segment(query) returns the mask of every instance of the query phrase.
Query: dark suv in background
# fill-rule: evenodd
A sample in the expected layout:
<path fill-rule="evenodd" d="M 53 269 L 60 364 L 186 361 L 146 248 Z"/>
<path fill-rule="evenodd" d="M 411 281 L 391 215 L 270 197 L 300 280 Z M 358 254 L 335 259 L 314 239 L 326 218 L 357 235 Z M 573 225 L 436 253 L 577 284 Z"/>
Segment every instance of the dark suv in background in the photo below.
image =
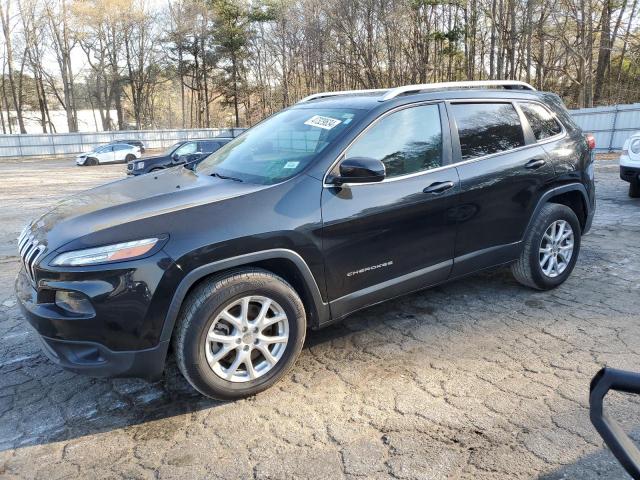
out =
<path fill-rule="evenodd" d="M 18 243 L 24 266 L 15 283 L 24 314 L 40 335 L 44 350 L 54 362 L 73 371 L 94 375 L 161 376 L 170 346 L 185 377 L 200 393 L 227 400 L 253 394 L 271 386 L 291 368 L 303 345 L 307 328 L 321 328 L 365 307 L 494 266 L 509 264 L 518 282 L 541 291 L 559 286 L 568 278 L 577 261 L 582 235 L 589 231 L 595 208 L 593 146 L 571 119 L 559 98 L 513 80 L 416 85 L 380 90 L 316 94 L 258 124 L 205 159 L 195 169 L 175 168 L 153 175 L 108 184 L 67 199 L 26 227 Z"/>
<path fill-rule="evenodd" d="M 231 138 L 215 138 L 217 139 L 195 140 L 190 140 L 178 142 L 170 147 L 161 155 L 148 157 L 129 162 L 127 165 L 127 174 L 132 175 L 139 175 L 166 168 L 184 164 L 189 164 L 193 167 L 207 156 L 232 140 Z"/>

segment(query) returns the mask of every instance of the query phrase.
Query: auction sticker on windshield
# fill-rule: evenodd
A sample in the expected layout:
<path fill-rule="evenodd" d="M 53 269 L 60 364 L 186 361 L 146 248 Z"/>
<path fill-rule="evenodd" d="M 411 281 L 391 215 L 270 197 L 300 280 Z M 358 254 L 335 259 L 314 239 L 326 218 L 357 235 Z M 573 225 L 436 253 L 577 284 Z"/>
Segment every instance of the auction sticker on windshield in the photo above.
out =
<path fill-rule="evenodd" d="M 319 115 L 315 115 L 303 123 L 307 125 L 324 129 L 329 130 L 333 128 L 342 122 L 336 119 Z"/>

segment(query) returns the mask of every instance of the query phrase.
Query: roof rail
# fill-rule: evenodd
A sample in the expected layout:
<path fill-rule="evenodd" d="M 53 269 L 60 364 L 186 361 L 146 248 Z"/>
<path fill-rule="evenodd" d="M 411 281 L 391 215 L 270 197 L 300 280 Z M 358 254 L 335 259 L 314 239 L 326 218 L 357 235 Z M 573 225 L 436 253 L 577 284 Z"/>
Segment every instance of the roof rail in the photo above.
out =
<path fill-rule="evenodd" d="M 296 103 L 302 103 L 310 101 L 315 99 L 335 96 L 348 95 L 352 95 L 372 93 L 378 93 L 387 92 L 391 89 L 366 89 L 362 90 L 350 90 L 330 92 L 323 92 L 310 95 L 304 98 Z"/>
<path fill-rule="evenodd" d="M 536 89 L 527 83 L 521 81 L 507 80 L 487 80 L 483 81 L 470 81 L 448 82 L 425 84 L 408 85 L 390 89 L 379 101 L 384 101 L 395 98 L 406 93 L 415 93 L 424 91 L 450 89 L 465 88 L 501 87 L 507 89 L 518 89 L 535 91 Z"/>

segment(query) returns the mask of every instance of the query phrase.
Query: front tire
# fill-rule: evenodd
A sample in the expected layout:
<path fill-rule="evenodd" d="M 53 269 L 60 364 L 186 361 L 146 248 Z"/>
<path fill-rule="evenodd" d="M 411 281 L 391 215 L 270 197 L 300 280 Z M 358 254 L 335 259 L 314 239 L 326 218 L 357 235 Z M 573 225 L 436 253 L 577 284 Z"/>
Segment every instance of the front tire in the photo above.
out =
<path fill-rule="evenodd" d="M 579 253 L 581 241 L 581 227 L 577 217 L 573 210 L 565 205 L 549 203 L 542 207 L 526 237 L 520 257 L 511 267 L 512 272 L 516 280 L 523 285 L 540 290 L 548 290 L 557 287 L 567 279 L 575 266 Z"/>
<path fill-rule="evenodd" d="M 306 332 L 306 318 L 304 306 L 299 296 L 287 282 L 276 275 L 261 269 L 245 269 L 207 279 L 190 294 L 182 307 L 176 328 L 175 349 L 177 364 L 182 374 L 193 387 L 204 395 L 221 400 L 233 400 L 256 394 L 270 387 L 282 378 L 292 367 L 302 348 Z"/>
<path fill-rule="evenodd" d="M 640 198 L 640 178 L 631 181 L 629 187 L 628 195 L 632 198 Z"/>
<path fill-rule="evenodd" d="M 87 159 L 85 163 L 88 166 L 95 166 L 99 165 L 99 163 L 98 159 L 91 157 L 92 158 L 87 158 Z"/>

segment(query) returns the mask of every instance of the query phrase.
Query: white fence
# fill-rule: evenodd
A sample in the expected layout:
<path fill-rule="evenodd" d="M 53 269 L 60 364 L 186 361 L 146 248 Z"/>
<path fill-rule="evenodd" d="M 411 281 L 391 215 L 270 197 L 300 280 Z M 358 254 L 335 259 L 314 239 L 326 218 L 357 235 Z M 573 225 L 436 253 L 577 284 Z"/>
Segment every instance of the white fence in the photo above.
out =
<path fill-rule="evenodd" d="M 245 130 L 237 128 L 215 129 L 164 130 L 119 131 L 92 133 L 36 134 L 16 135 L 0 135 L 0 157 L 18 157 L 64 155 L 71 155 L 90 150 L 97 146 L 117 140 L 128 140 L 135 139 L 143 141 L 147 148 L 164 148 L 180 140 L 220 137 L 234 137 Z M 571 110 L 571 115 L 584 131 L 594 134 L 598 151 L 612 151 L 621 149 L 626 138 L 632 133 L 640 130 L 640 104 L 632 104 Z"/>
<path fill-rule="evenodd" d="M 92 133 L 31 134 L 15 135 L 0 135 L 0 157 L 22 157 L 71 155 L 91 150 L 97 146 L 119 140 L 130 140 L 134 139 L 143 141 L 147 149 L 162 148 L 167 147 L 176 142 L 183 140 L 222 137 L 227 138 L 236 136 L 246 129 L 234 128 L 216 128 L 212 129 L 166 130 L 115 131 Z"/>
<path fill-rule="evenodd" d="M 596 138 L 596 151 L 612 151 L 621 150 L 626 139 L 633 133 L 640 130 L 640 103 L 635 104 L 619 105 L 580 109 L 570 111 L 572 117 L 581 128 L 586 132 L 592 133 Z"/>

